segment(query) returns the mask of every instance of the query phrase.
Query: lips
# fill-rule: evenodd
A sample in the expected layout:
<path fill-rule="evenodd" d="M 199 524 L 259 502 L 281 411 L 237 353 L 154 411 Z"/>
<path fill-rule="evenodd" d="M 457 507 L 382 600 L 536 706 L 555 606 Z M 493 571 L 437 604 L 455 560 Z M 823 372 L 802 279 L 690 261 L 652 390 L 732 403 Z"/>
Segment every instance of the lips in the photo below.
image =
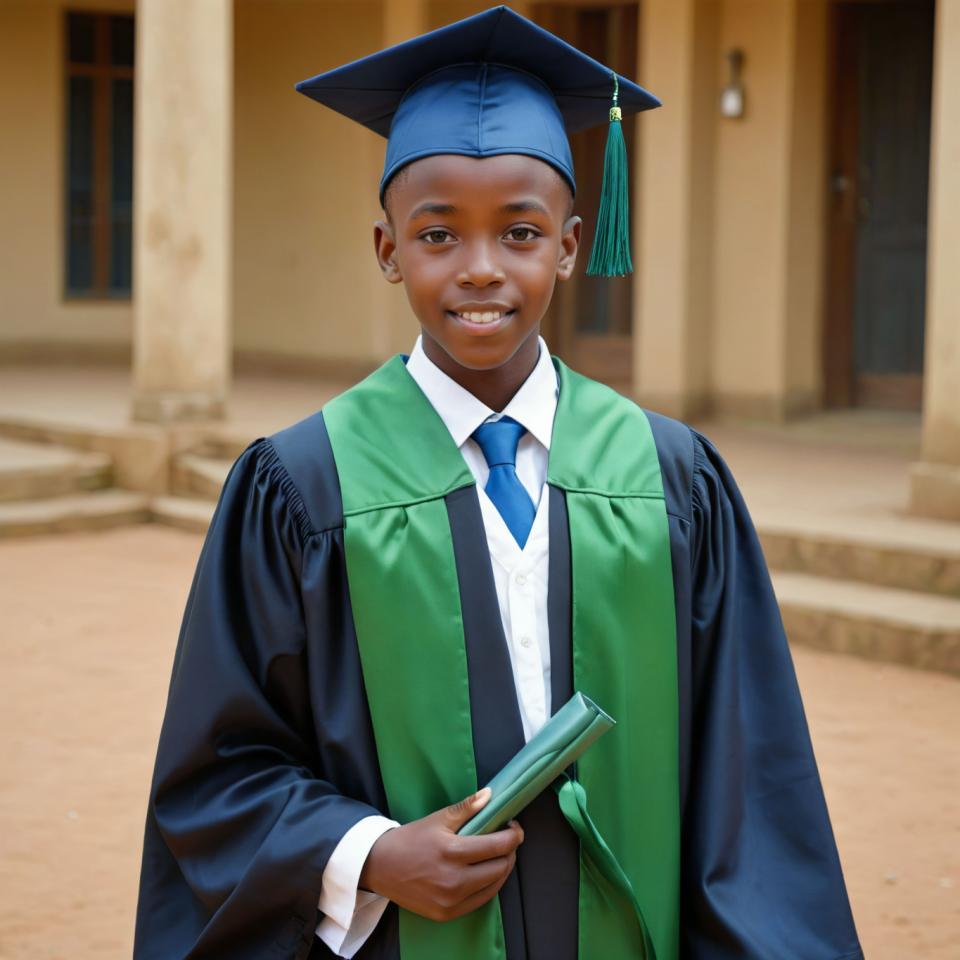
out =
<path fill-rule="evenodd" d="M 481 340 L 500 337 L 501 333 L 511 327 L 517 314 L 517 308 L 511 308 L 503 304 L 482 304 L 483 310 L 480 303 L 463 305 L 457 310 L 445 310 L 446 315 L 460 337 L 465 337 L 471 340 Z"/>
<path fill-rule="evenodd" d="M 508 317 L 516 311 L 504 303 L 469 303 L 461 305 L 458 309 L 446 311 L 453 317 L 462 323 L 475 327 L 479 326 L 496 325 Z"/>
<path fill-rule="evenodd" d="M 462 312 L 454 312 L 454 315 L 459 319 L 478 324 L 485 324 L 497 322 L 507 315 L 510 311 L 486 311 L 480 312 L 476 311 Z"/>

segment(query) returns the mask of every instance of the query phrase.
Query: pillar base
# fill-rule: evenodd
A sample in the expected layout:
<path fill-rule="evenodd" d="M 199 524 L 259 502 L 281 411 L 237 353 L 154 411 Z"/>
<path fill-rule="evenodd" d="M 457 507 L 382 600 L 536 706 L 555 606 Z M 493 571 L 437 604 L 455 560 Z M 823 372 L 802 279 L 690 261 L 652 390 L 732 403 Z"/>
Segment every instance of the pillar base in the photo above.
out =
<path fill-rule="evenodd" d="M 639 405 L 645 408 L 678 420 L 688 422 L 706 416 L 709 412 L 709 404 L 707 395 L 658 392 L 641 390 L 636 395 L 636 400 Z"/>
<path fill-rule="evenodd" d="M 910 472 L 911 493 L 910 500 L 910 512 L 916 515 L 933 518 L 960 522 L 960 465 L 950 465 L 924 461 L 912 464 Z"/>
<path fill-rule="evenodd" d="M 226 400 L 221 396 L 212 396 L 201 393 L 173 392 L 163 392 L 138 395 L 133 399 L 132 417 L 134 421 L 164 424 L 183 422 L 224 419 L 226 415 Z"/>
<path fill-rule="evenodd" d="M 720 391 L 714 393 L 710 399 L 710 413 L 720 417 L 739 420 L 781 423 L 816 412 L 819 408 L 818 396 L 814 391 L 805 389 L 794 389 L 786 393 L 770 394 L 751 394 Z"/>

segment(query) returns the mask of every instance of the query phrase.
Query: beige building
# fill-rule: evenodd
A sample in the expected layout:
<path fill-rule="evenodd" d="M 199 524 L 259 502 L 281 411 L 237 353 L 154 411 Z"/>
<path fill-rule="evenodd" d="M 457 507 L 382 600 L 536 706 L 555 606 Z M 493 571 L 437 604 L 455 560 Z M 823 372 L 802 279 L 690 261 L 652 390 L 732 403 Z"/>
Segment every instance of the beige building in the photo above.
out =
<path fill-rule="evenodd" d="M 647 405 L 684 419 L 709 413 L 778 421 L 827 407 L 870 406 L 923 409 L 923 459 L 912 472 L 915 510 L 960 518 L 960 0 L 643 0 L 639 2 L 514 2 L 513 7 L 626 73 L 660 96 L 665 106 L 630 122 L 635 275 L 624 280 L 583 277 L 559 290 L 544 330 L 552 348 L 576 368 L 614 384 Z M 0 361 L 60 359 L 133 363 L 135 419 L 161 422 L 223 414 L 234 368 L 358 375 L 411 344 L 417 329 L 399 289 L 380 280 L 371 243 L 384 141 L 293 91 L 294 82 L 489 5 L 459 0 L 5 0 L 0 5 L 0 202 L 6 239 L 0 265 Z M 605 135 L 602 128 L 574 138 L 582 214 L 590 236 Z"/>

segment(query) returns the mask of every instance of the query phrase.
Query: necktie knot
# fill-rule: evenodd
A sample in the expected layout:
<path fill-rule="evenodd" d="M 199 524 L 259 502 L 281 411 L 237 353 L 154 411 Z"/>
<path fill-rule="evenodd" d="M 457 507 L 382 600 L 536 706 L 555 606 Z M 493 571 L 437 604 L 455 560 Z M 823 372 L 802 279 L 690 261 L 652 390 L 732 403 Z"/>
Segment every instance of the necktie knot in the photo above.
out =
<path fill-rule="evenodd" d="M 521 424 L 509 417 L 481 424 L 472 435 L 487 461 L 489 472 L 485 490 L 520 547 L 524 547 L 530 532 L 536 512 L 533 502 L 517 476 L 516 469 L 516 459 L 519 442 L 526 430 Z"/>
<path fill-rule="evenodd" d="M 481 424 L 474 432 L 472 436 L 479 446 L 490 468 L 503 465 L 515 466 L 519 442 L 526 430 L 521 424 L 509 417 L 502 417 L 501 419 Z"/>

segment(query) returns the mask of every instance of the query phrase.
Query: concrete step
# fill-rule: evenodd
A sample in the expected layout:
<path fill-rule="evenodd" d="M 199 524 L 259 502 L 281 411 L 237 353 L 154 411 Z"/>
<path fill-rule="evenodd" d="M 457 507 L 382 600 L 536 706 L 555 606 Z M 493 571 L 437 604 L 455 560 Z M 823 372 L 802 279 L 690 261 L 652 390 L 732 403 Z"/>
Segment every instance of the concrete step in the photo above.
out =
<path fill-rule="evenodd" d="M 101 489 L 110 485 L 112 477 L 112 463 L 110 457 L 101 453 L 88 453 L 67 448 L 0 438 L 0 502 L 45 499 L 90 490 Z"/>
<path fill-rule="evenodd" d="M 205 435 L 202 450 L 198 451 L 204 455 L 219 460 L 227 460 L 232 463 L 242 454 L 254 439 L 265 434 L 247 431 L 233 430 L 225 427 L 215 430 L 211 430 Z"/>
<path fill-rule="evenodd" d="M 112 464 L 112 481 L 125 489 L 158 492 L 165 491 L 168 481 L 171 440 L 163 427 L 147 424 L 71 422 L 67 417 L 53 418 L 37 415 L 0 413 L 0 437 L 13 441 L 42 445 L 53 445 L 75 451 L 107 456 Z M 183 441 L 184 446 L 197 442 L 194 435 L 186 435 Z"/>
<path fill-rule="evenodd" d="M 193 498 L 178 496 L 157 496 L 152 499 L 150 506 L 150 518 L 155 522 L 192 532 L 205 533 L 211 520 L 216 505 L 211 499 Z"/>
<path fill-rule="evenodd" d="M 960 676 L 960 600 L 886 587 L 794 573 L 774 572 L 773 580 L 787 634 L 791 642 L 874 660 L 886 661 Z"/>
<path fill-rule="evenodd" d="M 759 511 L 755 519 L 768 565 L 773 569 L 870 584 L 960 599 L 960 524 L 889 514 L 873 516 L 839 515 L 797 515 L 786 512 Z"/>
<path fill-rule="evenodd" d="M 234 460 L 194 453 L 183 453 L 176 456 L 173 461 L 171 480 L 171 490 L 176 495 L 188 497 L 200 497 L 214 501 L 218 499 L 220 491 Z"/>
<path fill-rule="evenodd" d="M 148 497 L 143 494 L 111 489 L 33 500 L 0 503 L 0 538 L 72 531 L 101 529 L 142 522 L 149 518 Z"/>

